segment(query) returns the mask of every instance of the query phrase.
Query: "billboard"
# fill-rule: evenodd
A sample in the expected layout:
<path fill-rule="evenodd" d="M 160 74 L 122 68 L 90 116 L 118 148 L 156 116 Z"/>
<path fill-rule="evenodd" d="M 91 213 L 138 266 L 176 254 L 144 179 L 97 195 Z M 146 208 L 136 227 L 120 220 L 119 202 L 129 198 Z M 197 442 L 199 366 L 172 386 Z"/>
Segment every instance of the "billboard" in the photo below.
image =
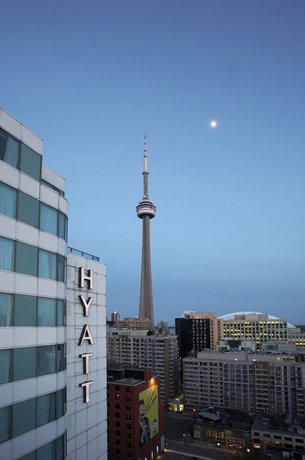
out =
<path fill-rule="evenodd" d="M 158 386 L 159 385 L 155 384 L 139 393 L 139 446 L 143 446 L 145 444 L 157 434 L 159 430 L 158 409 Z"/>

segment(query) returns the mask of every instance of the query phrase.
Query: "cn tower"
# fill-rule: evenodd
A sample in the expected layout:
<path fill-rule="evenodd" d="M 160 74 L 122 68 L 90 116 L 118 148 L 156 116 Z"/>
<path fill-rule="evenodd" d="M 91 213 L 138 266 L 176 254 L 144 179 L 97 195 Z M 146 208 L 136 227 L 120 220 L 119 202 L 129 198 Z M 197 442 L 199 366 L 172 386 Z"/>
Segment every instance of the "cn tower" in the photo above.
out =
<path fill-rule="evenodd" d="M 148 192 L 148 158 L 147 151 L 146 136 L 144 136 L 144 156 L 143 179 L 144 192 L 143 197 L 136 208 L 137 216 L 142 219 L 143 224 L 142 231 L 142 253 L 141 276 L 139 312 L 139 318 L 148 319 L 150 322 L 150 329 L 153 330 L 154 326 L 154 318 L 153 301 L 152 286 L 151 265 L 150 242 L 150 219 L 154 218 L 156 213 L 156 208 L 152 201 L 150 200 Z"/>

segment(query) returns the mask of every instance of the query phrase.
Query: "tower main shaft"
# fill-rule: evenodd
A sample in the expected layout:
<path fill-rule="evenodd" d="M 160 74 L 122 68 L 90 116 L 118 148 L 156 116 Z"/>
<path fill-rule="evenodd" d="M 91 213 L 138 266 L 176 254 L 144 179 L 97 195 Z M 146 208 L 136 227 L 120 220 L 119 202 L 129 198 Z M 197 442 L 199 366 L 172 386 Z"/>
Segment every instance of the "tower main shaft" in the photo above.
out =
<path fill-rule="evenodd" d="M 146 141 L 146 137 L 145 136 L 144 149 L 143 187 L 144 189 L 143 199 L 139 203 L 136 209 L 137 211 L 137 216 L 143 220 L 142 229 L 142 253 L 141 276 L 140 292 L 139 313 L 139 318 L 147 318 L 150 322 L 150 328 L 154 329 L 154 319 L 153 300 L 152 285 L 151 264 L 150 241 L 150 219 L 154 217 L 156 212 L 156 208 L 153 203 L 149 198 L 148 191 L 148 161 Z"/>

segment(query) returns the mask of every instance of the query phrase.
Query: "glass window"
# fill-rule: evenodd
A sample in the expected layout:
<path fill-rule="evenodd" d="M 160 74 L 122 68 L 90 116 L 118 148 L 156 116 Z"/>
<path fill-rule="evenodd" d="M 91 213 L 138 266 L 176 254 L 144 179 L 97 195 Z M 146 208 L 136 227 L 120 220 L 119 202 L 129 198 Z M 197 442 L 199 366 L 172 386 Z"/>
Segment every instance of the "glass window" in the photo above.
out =
<path fill-rule="evenodd" d="M 10 437 L 11 419 L 10 415 L 11 413 L 11 407 L 9 406 L 5 406 L 7 407 L 0 408 L 0 443 L 7 441 Z"/>
<path fill-rule="evenodd" d="M 56 344 L 57 350 L 57 357 L 56 368 L 56 372 L 58 372 L 63 371 L 66 367 L 66 360 L 65 349 L 65 345 L 63 344 L 58 344 L 57 346 Z"/>
<path fill-rule="evenodd" d="M 11 326 L 12 324 L 12 318 L 13 302 L 13 298 L 12 294 L 0 293 L 0 327 L 7 326 Z"/>
<path fill-rule="evenodd" d="M 36 460 L 35 452 L 36 452 L 35 450 L 23 456 L 18 458 L 18 460 Z"/>
<path fill-rule="evenodd" d="M 52 460 L 56 459 L 56 440 L 46 444 L 38 449 L 37 448 L 36 455 L 36 460 Z"/>
<path fill-rule="evenodd" d="M 39 250 L 39 276 L 45 278 L 56 280 L 56 254 L 48 251 L 43 250 Z"/>
<path fill-rule="evenodd" d="M 65 435 L 61 436 L 56 440 L 57 446 L 57 453 L 56 460 L 64 460 L 66 456 L 65 451 Z"/>
<path fill-rule="evenodd" d="M 6 132 L 1 129 L 0 130 L 0 160 L 2 160 L 15 167 L 19 166 L 18 165 L 19 144 L 17 140 L 8 135 Z"/>
<path fill-rule="evenodd" d="M 12 405 L 12 438 L 20 435 L 31 430 L 35 429 L 36 415 L 36 399 L 35 398 L 28 400 Z"/>
<path fill-rule="evenodd" d="M 11 271 L 15 270 L 14 269 L 14 241 L 6 238 L 0 237 L 0 269 Z"/>
<path fill-rule="evenodd" d="M 64 300 L 57 300 L 57 326 L 64 326 L 65 324 L 65 304 Z"/>
<path fill-rule="evenodd" d="M 56 418 L 58 418 L 63 416 L 66 410 L 65 406 L 66 400 L 66 388 L 64 388 L 56 393 L 56 409 L 57 407 L 56 414 Z"/>
<path fill-rule="evenodd" d="M 38 301 L 38 326 L 56 326 L 56 299 L 48 298 L 39 298 Z"/>
<path fill-rule="evenodd" d="M 20 170 L 25 173 L 37 180 L 40 180 L 41 176 L 41 155 L 40 155 L 27 146 L 21 143 L 20 167 Z"/>
<path fill-rule="evenodd" d="M 5 349 L 7 350 L 0 350 L 0 384 L 2 384 L 7 383 L 11 381 L 11 358 L 12 354 L 10 349 Z"/>
<path fill-rule="evenodd" d="M 16 272 L 20 273 L 29 274 L 27 275 L 37 276 L 37 270 L 38 248 L 27 244 L 16 241 Z"/>
<path fill-rule="evenodd" d="M 1 182 L 0 183 L 0 214 L 3 214 L 9 217 L 16 218 L 16 203 L 17 191 L 13 188 Z"/>
<path fill-rule="evenodd" d="M 18 206 L 17 219 L 27 224 L 38 228 L 39 216 L 39 201 L 31 196 L 19 191 L 18 198 Z"/>
<path fill-rule="evenodd" d="M 58 224 L 59 222 L 58 229 L 58 236 L 62 238 L 66 239 L 66 217 L 63 213 L 59 212 L 58 215 Z"/>
<path fill-rule="evenodd" d="M 36 347 L 28 347 L 24 348 L 19 348 L 13 349 L 13 380 L 15 381 L 35 377 L 36 375 Z"/>
<path fill-rule="evenodd" d="M 14 326 L 36 326 L 36 308 L 37 298 L 33 296 L 15 294 L 15 311 Z"/>
<path fill-rule="evenodd" d="M 57 256 L 58 268 L 58 281 L 65 281 L 65 266 L 66 260 L 64 256 L 59 255 Z"/>
<path fill-rule="evenodd" d="M 56 358 L 55 345 L 50 345 L 52 346 L 46 346 L 38 347 L 37 350 L 37 374 L 38 376 L 56 372 Z"/>
<path fill-rule="evenodd" d="M 56 393 L 51 393 L 38 397 L 37 400 L 37 427 L 52 422 L 56 417 Z"/>
<path fill-rule="evenodd" d="M 40 229 L 46 232 L 49 232 L 54 234 L 57 235 L 57 222 L 58 214 L 57 210 L 53 208 L 42 203 L 41 202 L 40 211 Z"/>

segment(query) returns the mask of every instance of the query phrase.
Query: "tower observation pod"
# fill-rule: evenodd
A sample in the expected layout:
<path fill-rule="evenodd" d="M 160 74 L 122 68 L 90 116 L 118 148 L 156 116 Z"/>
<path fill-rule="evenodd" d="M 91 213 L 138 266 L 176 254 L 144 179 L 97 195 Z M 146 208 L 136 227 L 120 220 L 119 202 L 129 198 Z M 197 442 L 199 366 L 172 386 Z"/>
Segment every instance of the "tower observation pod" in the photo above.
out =
<path fill-rule="evenodd" d="M 144 156 L 143 179 L 144 192 L 143 197 L 136 208 L 137 216 L 142 219 L 142 252 L 141 275 L 140 291 L 139 312 L 139 318 L 148 319 L 150 322 L 150 329 L 154 329 L 154 319 L 153 300 L 152 285 L 151 264 L 150 241 L 150 219 L 154 218 L 156 213 L 156 208 L 152 201 L 150 200 L 148 192 L 148 178 L 149 174 L 148 169 L 148 161 L 146 137 L 144 135 Z"/>

